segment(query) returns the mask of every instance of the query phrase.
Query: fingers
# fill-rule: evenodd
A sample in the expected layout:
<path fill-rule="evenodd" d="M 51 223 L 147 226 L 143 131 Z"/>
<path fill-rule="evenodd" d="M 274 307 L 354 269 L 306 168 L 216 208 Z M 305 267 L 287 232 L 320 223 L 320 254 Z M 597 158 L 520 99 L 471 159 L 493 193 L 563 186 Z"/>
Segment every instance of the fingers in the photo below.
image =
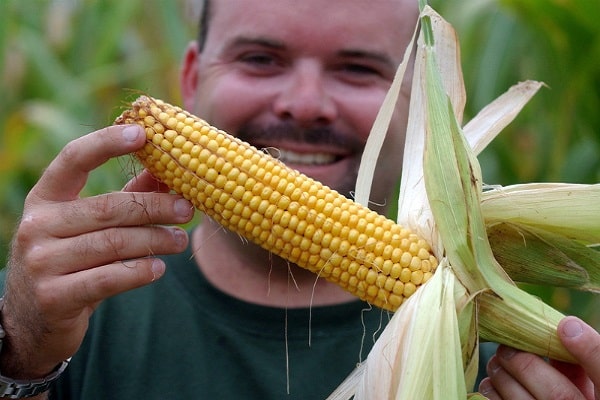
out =
<path fill-rule="evenodd" d="M 137 175 L 128 182 L 123 189 L 123 191 L 128 192 L 158 192 L 169 193 L 169 187 L 152 176 L 148 170 L 144 170 Z"/>
<path fill-rule="evenodd" d="M 565 398 L 576 400 L 585 400 L 583 393 L 564 375 L 549 364 L 542 358 L 533 354 L 519 351 L 505 346 L 500 346 L 495 356 L 490 359 L 487 368 L 489 379 L 482 383 L 480 389 L 484 395 L 492 399 L 496 398 L 521 400 L 530 399 Z"/>
<path fill-rule="evenodd" d="M 498 392 L 497 393 L 490 378 L 486 376 L 480 383 L 478 391 L 481 394 L 490 400 L 498 400 L 502 399 L 502 398 Z"/>
<path fill-rule="evenodd" d="M 152 256 L 182 252 L 188 244 L 188 235 L 182 228 L 161 226 L 188 222 L 193 217 L 193 206 L 179 195 L 168 194 L 165 186 L 157 183 L 147 172 L 142 172 L 128 183 L 125 192 L 110 193 L 88 198 L 80 198 L 79 194 L 90 172 L 110 158 L 135 151 L 145 143 L 145 134 L 139 126 L 126 126 L 113 126 L 94 132 L 70 142 L 52 162 L 27 197 L 22 218 L 12 242 L 6 284 L 3 320 L 8 339 L 3 350 L 3 366 L 18 366 L 29 377 L 44 376 L 62 360 L 71 356 L 77 349 L 86 331 L 90 314 L 100 301 L 116 294 L 148 284 L 164 274 L 165 264 Z"/>
<path fill-rule="evenodd" d="M 48 240 L 37 245 L 24 254 L 22 262 L 28 266 L 29 274 L 40 279 L 50 277 L 66 275 L 83 270 L 100 267 L 106 264 L 156 255 L 175 253 L 185 250 L 188 242 L 187 234 L 183 229 L 175 227 L 150 226 L 146 227 L 111 228 L 73 237 L 55 240 Z"/>
<path fill-rule="evenodd" d="M 19 229 L 25 232 L 27 237 L 32 229 L 49 237 L 64 238 L 112 227 L 120 227 L 137 226 L 149 224 L 180 224 L 188 222 L 193 216 L 194 209 L 191 203 L 179 196 L 163 193 L 134 193 L 117 192 L 61 203 L 49 203 L 42 206 L 28 208 L 24 215 Z"/>
<path fill-rule="evenodd" d="M 146 285 L 160 278 L 165 273 L 165 263 L 158 258 L 150 257 L 114 263 L 102 267 L 82 271 L 63 277 L 44 281 L 42 285 L 44 296 L 39 296 L 38 301 L 47 318 L 52 316 L 59 309 L 61 314 L 54 317 L 65 319 L 78 316 L 82 309 L 90 308 L 106 298 L 133 289 Z"/>
<path fill-rule="evenodd" d="M 573 355 L 589 377 L 595 388 L 595 398 L 600 398 L 600 334 L 587 324 L 578 318 L 573 316 L 569 316 L 562 319 L 558 326 L 558 334 L 561 341 L 567 350 Z"/>
<path fill-rule="evenodd" d="M 488 376 L 487 381 L 482 381 L 480 388 L 481 393 L 490 399 L 501 399 L 528 400 L 534 398 L 525 387 L 520 384 L 502 365 L 499 361 L 499 354 L 502 354 L 502 350 L 508 350 L 508 348 L 504 348 L 500 346 L 496 356 L 495 354 L 489 361 L 486 370 Z"/>
<path fill-rule="evenodd" d="M 132 152 L 140 148 L 145 141 L 145 134 L 142 128 L 136 125 L 117 125 L 104 128 L 81 137 L 67 144 L 46 170 L 39 181 L 30 192 L 29 201 L 35 201 L 39 199 L 47 201 L 64 201 L 76 199 L 86 182 L 89 172 L 96 168 L 111 158 Z"/>

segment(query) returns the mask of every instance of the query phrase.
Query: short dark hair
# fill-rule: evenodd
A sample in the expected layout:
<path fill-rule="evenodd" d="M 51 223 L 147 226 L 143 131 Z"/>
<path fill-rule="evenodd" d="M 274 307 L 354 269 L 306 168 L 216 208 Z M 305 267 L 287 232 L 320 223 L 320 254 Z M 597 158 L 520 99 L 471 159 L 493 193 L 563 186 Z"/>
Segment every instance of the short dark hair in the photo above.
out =
<path fill-rule="evenodd" d="M 211 0 L 204 0 L 201 11 L 199 20 L 198 35 L 197 39 L 198 45 L 198 51 L 202 51 L 204 47 L 206 41 L 206 37 L 208 32 L 208 26 L 210 14 L 210 6 Z"/>

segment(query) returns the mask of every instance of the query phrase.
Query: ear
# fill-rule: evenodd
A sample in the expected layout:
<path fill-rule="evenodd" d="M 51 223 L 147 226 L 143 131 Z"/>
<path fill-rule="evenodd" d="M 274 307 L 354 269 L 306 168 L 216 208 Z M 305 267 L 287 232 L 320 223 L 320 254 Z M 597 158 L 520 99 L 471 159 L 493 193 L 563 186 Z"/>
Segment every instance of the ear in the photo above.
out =
<path fill-rule="evenodd" d="M 200 55 L 198 51 L 198 45 L 196 41 L 193 41 L 188 44 L 184 56 L 180 76 L 180 84 L 181 92 L 184 108 L 190 111 L 194 111 L 196 99 L 198 82 L 198 68 Z"/>

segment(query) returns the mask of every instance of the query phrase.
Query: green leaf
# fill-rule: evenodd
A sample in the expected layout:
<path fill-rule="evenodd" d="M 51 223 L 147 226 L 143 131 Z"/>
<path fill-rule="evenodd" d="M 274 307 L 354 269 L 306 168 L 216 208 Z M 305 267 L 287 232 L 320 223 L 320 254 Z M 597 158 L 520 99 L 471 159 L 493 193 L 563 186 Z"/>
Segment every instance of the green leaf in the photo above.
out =
<path fill-rule="evenodd" d="M 565 287 L 591 291 L 600 291 L 600 253 L 578 241 L 572 240 L 562 235 L 542 229 L 516 223 L 499 223 L 488 227 L 488 236 L 497 260 L 514 281 L 551 286 Z"/>

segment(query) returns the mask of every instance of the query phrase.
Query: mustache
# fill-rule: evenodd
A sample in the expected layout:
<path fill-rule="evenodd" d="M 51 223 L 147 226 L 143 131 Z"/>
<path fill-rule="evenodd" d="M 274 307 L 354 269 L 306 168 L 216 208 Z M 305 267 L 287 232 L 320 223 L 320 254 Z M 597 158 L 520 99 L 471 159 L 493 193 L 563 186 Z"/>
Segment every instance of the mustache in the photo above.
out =
<path fill-rule="evenodd" d="M 294 142 L 337 147 L 348 149 L 353 153 L 360 153 L 364 150 L 365 143 L 353 135 L 344 133 L 332 127 L 326 126 L 318 127 L 302 127 L 295 123 L 291 122 L 282 122 L 264 126 L 260 126 L 256 124 L 248 124 L 241 127 L 237 133 L 238 138 L 251 144 L 256 143 L 262 144 L 264 142 L 290 141 Z"/>

